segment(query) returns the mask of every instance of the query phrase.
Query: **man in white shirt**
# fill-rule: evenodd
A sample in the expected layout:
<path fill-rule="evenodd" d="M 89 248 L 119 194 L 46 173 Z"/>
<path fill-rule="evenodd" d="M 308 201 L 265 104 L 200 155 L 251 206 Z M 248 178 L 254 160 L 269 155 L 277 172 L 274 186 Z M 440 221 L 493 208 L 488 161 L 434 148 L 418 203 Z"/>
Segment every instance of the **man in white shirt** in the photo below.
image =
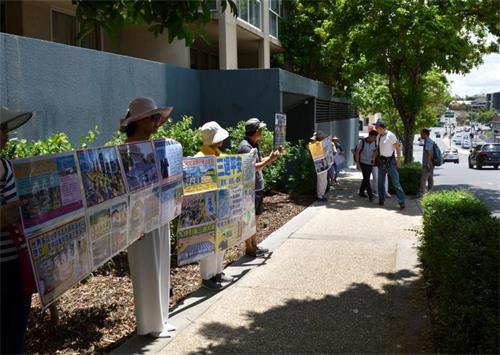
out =
<path fill-rule="evenodd" d="M 401 154 L 399 141 L 393 133 L 386 129 L 386 124 L 382 121 L 378 121 L 375 125 L 379 135 L 377 139 L 377 150 L 375 154 L 378 168 L 378 185 L 379 205 L 383 206 L 385 199 L 385 190 L 384 181 L 388 173 L 395 189 L 399 204 L 401 209 L 405 209 L 405 194 L 401 186 L 399 179 L 399 174 L 398 170 L 401 166 Z"/>

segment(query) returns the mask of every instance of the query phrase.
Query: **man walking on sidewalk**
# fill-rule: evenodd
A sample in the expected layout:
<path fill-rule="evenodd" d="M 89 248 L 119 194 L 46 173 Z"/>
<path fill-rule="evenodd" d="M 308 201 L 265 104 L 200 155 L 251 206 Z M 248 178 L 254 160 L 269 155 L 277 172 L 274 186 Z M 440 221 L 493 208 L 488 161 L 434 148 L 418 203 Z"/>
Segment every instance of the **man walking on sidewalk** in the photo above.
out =
<path fill-rule="evenodd" d="M 434 181 L 433 180 L 434 169 L 433 158 L 433 154 L 434 142 L 430 138 L 430 129 L 422 129 L 420 135 L 422 140 L 424 140 L 424 148 L 422 158 L 422 171 L 420 185 L 420 189 L 419 198 L 425 193 L 426 185 L 428 182 L 428 191 L 432 191 Z"/>
<path fill-rule="evenodd" d="M 379 205 L 383 206 L 385 199 L 385 178 L 388 173 L 395 189 L 399 204 L 401 209 L 405 209 L 405 194 L 401 186 L 399 179 L 399 174 L 398 170 L 401 166 L 401 154 L 399 141 L 395 135 L 390 131 L 386 129 L 386 124 L 382 121 L 378 121 L 375 125 L 379 135 L 377 139 L 377 149 L 375 155 L 379 173 L 378 174 L 378 185 Z"/>
<path fill-rule="evenodd" d="M 374 162 L 373 157 L 376 150 L 376 146 L 375 139 L 376 141 L 377 132 L 373 130 L 374 131 L 370 131 L 368 137 L 361 139 L 356 149 L 355 154 L 357 169 L 362 171 L 363 179 L 360 187 L 359 196 L 362 197 L 368 197 L 371 202 L 374 198 L 370 183 L 370 177 L 373 167 Z M 368 196 L 365 194 L 365 190 L 368 194 Z"/>

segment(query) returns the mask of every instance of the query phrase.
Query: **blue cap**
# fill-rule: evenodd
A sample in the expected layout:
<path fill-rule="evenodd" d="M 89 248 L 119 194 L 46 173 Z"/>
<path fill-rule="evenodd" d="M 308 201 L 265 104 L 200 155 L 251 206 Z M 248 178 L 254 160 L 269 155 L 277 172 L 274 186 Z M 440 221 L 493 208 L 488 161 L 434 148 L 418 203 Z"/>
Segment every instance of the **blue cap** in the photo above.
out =
<path fill-rule="evenodd" d="M 379 120 L 379 122 L 378 120 L 375 124 L 376 127 L 380 127 L 385 128 L 386 126 L 384 121 Z"/>

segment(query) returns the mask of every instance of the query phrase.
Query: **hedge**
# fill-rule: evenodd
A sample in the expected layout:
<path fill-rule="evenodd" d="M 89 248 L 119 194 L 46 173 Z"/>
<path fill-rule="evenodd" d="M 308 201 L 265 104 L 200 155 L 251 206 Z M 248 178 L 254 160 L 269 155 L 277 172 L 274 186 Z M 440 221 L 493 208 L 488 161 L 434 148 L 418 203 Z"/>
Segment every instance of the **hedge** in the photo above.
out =
<path fill-rule="evenodd" d="M 499 348 L 499 284 L 500 220 L 490 215 L 488 207 L 468 191 L 448 191 L 428 194 L 422 200 L 424 210 L 422 241 L 419 252 L 425 275 L 429 278 L 435 298 L 438 346 L 438 351 L 448 353 L 497 353 Z"/>
<path fill-rule="evenodd" d="M 400 182 L 403 189 L 407 195 L 415 195 L 419 193 L 420 185 L 420 178 L 422 169 L 422 165 L 418 162 L 413 162 L 408 164 L 403 164 L 399 170 Z M 389 176 L 389 192 L 395 193 L 394 187 Z"/>

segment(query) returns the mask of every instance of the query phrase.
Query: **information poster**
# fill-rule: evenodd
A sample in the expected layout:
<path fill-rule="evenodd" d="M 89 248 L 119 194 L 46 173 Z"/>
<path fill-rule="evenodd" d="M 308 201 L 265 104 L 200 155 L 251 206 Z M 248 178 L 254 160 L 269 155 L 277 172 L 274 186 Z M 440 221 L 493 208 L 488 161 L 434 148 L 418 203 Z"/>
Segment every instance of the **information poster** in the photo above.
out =
<path fill-rule="evenodd" d="M 227 188 L 242 184 L 243 179 L 243 170 L 242 155 L 228 155 L 216 158 L 217 174 L 217 182 L 219 188 Z"/>
<path fill-rule="evenodd" d="M 153 185 L 159 181 L 154 149 L 151 141 L 145 141 L 141 142 L 119 145 L 118 148 L 122 164 L 125 174 L 125 180 L 128 192 L 132 193 L 141 189 Z"/>
<path fill-rule="evenodd" d="M 328 137 L 322 140 L 322 141 L 324 153 L 327 165 L 330 167 L 333 165 L 334 161 L 333 142 L 332 144 L 331 137 Z"/>
<path fill-rule="evenodd" d="M 127 232 L 128 204 L 126 199 L 122 198 L 104 203 L 88 210 L 87 214 L 92 254 L 92 263 L 93 269 L 97 268 L 113 256 L 122 250 L 127 246 Z"/>
<path fill-rule="evenodd" d="M 18 196 L 22 204 L 21 209 L 21 218 L 25 235 L 29 236 L 83 215 L 84 207 L 80 178 L 77 170 L 76 159 L 74 153 L 67 153 L 14 160 L 13 166 Z"/>
<path fill-rule="evenodd" d="M 91 265 L 85 218 L 82 217 L 49 231 L 30 238 L 28 242 L 34 269 L 35 278 L 41 302 L 43 306 L 47 306 L 68 289 L 81 280 L 91 271 Z"/>
<path fill-rule="evenodd" d="M 160 182 L 164 183 L 179 179 L 182 179 L 182 171 L 183 152 L 181 144 L 174 140 L 170 139 L 160 139 L 153 142 L 155 148 L 157 163 L 158 161 L 158 168 L 160 176 Z"/>
<path fill-rule="evenodd" d="M 118 156 L 115 147 L 103 147 L 78 151 L 77 155 L 81 173 L 87 208 L 91 207 L 106 201 L 126 194 L 126 190 L 121 168 L 120 167 Z"/>
<path fill-rule="evenodd" d="M 243 175 L 243 184 L 246 185 L 250 184 L 250 186 L 254 186 L 255 182 L 255 169 L 254 167 L 256 159 L 255 154 L 249 153 L 247 154 L 242 155 Z"/>
<path fill-rule="evenodd" d="M 242 240 L 246 240 L 256 234 L 256 228 L 255 207 L 254 209 L 250 209 L 245 211 L 244 212 L 241 219 L 241 238 Z"/>
<path fill-rule="evenodd" d="M 211 255 L 215 253 L 215 241 L 216 223 L 209 223 L 211 224 L 201 225 L 187 229 L 179 230 L 177 234 L 178 240 L 178 264 L 183 265 L 191 263 L 202 259 L 207 256 Z"/>
<path fill-rule="evenodd" d="M 331 165 L 329 167 L 329 163 L 327 159 L 327 155 L 325 153 L 325 145 L 323 142 L 330 139 L 327 138 L 322 141 L 317 142 L 309 143 L 309 149 L 311 153 L 313 160 L 316 172 L 318 174 L 328 170 Z"/>
<path fill-rule="evenodd" d="M 276 113 L 275 116 L 275 121 L 274 142 L 274 147 L 277 148 L 284 145 L 286 141 L 286 114 L 280 113 Z"/>
<path fill-rule="evenodd" d="M 183 189 L 182 182 L 183 181 L 179 180 L 163 186 L 161 187 L 160 206 L 160 225 L 166 224 L 181 214 L 181 210 L 183 197 Z"/>
<path fill-rule="evenodd" d="M 240 228 L 241 228 L 240 220 L 241 216 L 237 217 L 233 217 L 219 221 L 217 222 L 216 233 L 216 248 L 215 252 L 220 252 L 225 250 L 237 244 L 242 241 Z"/>
<path fill-rule="evenodd" d="M 213 190 L 217 189 L 217 177 L 215 156 L 207 156 L 201 157 L 187 158 L 183 159 L 183 174 L 184 194 L 186 195 L 200 192 Z"/>
<path fill-rule="evenodd" d="M 159 227 L 160 213 L 160 187 L 154 186 L 136 192 L 130 195 L 130 207 L 128 220 L 129 224 L 128 231 L 129 229 L 128 243 L 130 244 L 145 234 Z"/>

